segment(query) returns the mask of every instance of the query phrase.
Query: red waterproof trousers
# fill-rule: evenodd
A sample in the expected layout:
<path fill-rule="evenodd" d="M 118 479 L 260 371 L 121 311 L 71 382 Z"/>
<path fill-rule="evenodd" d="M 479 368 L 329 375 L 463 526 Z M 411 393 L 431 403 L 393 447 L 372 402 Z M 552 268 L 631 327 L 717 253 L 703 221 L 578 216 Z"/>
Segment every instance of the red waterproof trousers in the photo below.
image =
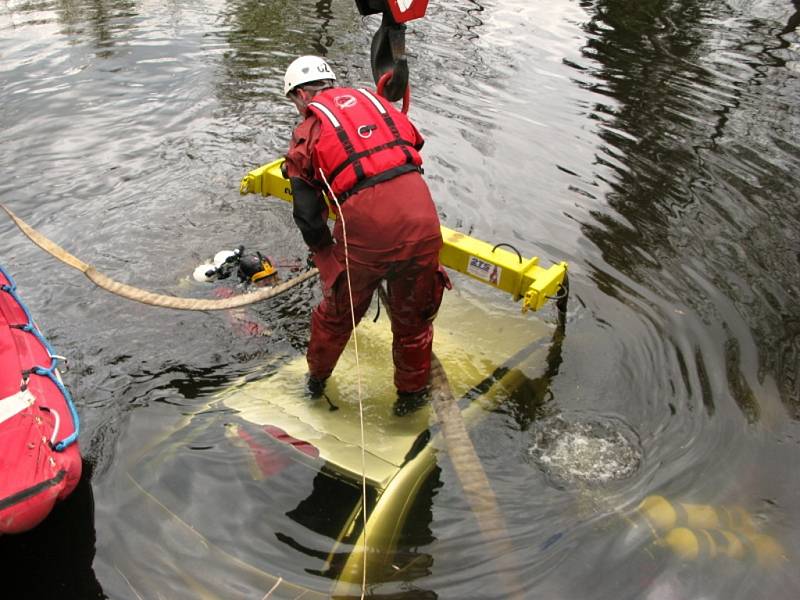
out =
<path fill-rule="evenodd" d="M 368 308 L 376 288 L 382 280 L 386 280 L 393 337 L 394 383 L 399 392 L 414 392 L 427 387 L 430 373 L 433 332 L 433 320 L 440 305 L 444 289 L 449 283 L 444 269 L 440 267 L 436 252 L 397 262 L 376 262 L 368 265 L 350 262 L 350 273 L 355 321 L 359 322 Z M 325 290 L 324 300 L 313 311 L 311 323 L 311 338 L 307 354 L 310 375 L 323 380 L 330 375 L 352 332 L 352 320 L 346 272 L 339 275 L 331 288 Z"/>

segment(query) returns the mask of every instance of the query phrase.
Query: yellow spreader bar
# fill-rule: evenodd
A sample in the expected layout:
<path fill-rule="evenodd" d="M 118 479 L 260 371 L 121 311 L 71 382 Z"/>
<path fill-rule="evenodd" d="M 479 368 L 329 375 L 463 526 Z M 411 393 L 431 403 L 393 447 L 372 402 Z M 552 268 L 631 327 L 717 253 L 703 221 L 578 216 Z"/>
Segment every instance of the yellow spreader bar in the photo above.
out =
<path fill-rule="evenodd" d="M 546 269 L 540 266 L 538 257 L 526 259 L 497 245 L 492 245 L 446 227 L 442 226 L 443 247 L 440 253 L 440 260 L 443 265 L 510 294 L 515 301 L 523 298 L 522 311 L 539 310 L 548 299 L 555 297 L 563 291 L 561 287 L 567 272 L 567 262 L 559 262 Z M 249 172 L 242 180 L 240 186 L 240 194 L 256 193 L 265 196 L 272 196 L 291 202 L 293 198 L 290 181 L 283 177 L 281 169 L 284 159 L 281 158 Z"/>

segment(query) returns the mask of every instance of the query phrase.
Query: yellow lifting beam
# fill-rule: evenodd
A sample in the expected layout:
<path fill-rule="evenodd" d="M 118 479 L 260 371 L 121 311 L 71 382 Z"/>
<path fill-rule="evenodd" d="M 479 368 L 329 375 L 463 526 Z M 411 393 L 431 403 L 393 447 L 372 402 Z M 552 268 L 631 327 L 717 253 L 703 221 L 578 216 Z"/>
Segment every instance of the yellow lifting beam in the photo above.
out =
<path fill-rule="evenodd" d="M 443 265 L 510 294 L 515 301 L 523 298 L 522 311 L 539 310 L 547 300 L 566 293 L 562 287 L 567 273 L 567 262 L 559 262 L 546 269 L 540 266 L 538 256 L 526 260 L 519 254 L 500 247 L 505 244 L 492 245 L 446 227 L 442 226 L 443 247 L 440 253 L 440 260 Z M 285 159 L 281 158 L 249 172 L 241 181 L 240 190 L 241 195 L 252 193 L 275 197 L 291 202 L 293 198 L 290 181 L 283 177 L 281 167 Z"/>

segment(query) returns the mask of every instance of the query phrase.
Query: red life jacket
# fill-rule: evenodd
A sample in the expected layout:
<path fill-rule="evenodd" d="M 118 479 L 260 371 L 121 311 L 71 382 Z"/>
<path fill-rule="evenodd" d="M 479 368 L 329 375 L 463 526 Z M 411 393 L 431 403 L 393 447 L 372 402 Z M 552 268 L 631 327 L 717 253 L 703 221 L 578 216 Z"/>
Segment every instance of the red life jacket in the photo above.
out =
<path fill-rule="evenodd" d="M 316 171 L 314 177 L 321 180 L 320 167 L 340 202 L 354 192 L 411 171 L 419 171 L 422 160 L 415 145 L 421 147 L 422 139 L 414 126 L 405 115 L 392 106 L 387 100 L 364 89 L 334 88 L 317 93 L 307 107 L 319 118 L 321 125 L 319 138 L 312 151 L 312 161 Z"/>

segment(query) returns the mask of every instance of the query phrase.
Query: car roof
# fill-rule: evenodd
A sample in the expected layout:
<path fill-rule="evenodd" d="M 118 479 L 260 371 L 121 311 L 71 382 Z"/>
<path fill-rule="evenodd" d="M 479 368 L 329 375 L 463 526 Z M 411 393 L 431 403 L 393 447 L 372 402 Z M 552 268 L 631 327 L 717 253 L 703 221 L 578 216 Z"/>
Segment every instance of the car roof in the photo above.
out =
<path fill-rule="evenodd" d="M 391 333 L 388 318 L 382 317 L 376 323 L 366 317 L 357 328 L 358 366 L 355 355 L 355 343 L 352 337 L 326 387 L 327 399 L 311 400 L 304 391 L 306 367 L 305 357 L 298 357 L 271 374 L 259 380 L 238 383 L 218 395 L 224 405 L 237 411 L 243 420 L 284 432 L 283 440 L 293 439 L 312 445 L 330 468 L 346 478 L 360 481 L 362 469 L 359 386 L 364 420 L 363 471 L 369 484 L 381 490 L 385 488 L 420 443 L 427 440 L 426 434 L 435 421 L 429 405 L 403 418 L 393 414 L 392 407 L 396 398 L 391 355 Z M 434 351 L 443 364 L 454 394 L 458 398 L 483 381 L 508 359 L 533 343 L 549 336 L 552 328 L 540 320 L 506 309 L 491 312 L 468 296 L 448 291 L 435 324 Z"/>

